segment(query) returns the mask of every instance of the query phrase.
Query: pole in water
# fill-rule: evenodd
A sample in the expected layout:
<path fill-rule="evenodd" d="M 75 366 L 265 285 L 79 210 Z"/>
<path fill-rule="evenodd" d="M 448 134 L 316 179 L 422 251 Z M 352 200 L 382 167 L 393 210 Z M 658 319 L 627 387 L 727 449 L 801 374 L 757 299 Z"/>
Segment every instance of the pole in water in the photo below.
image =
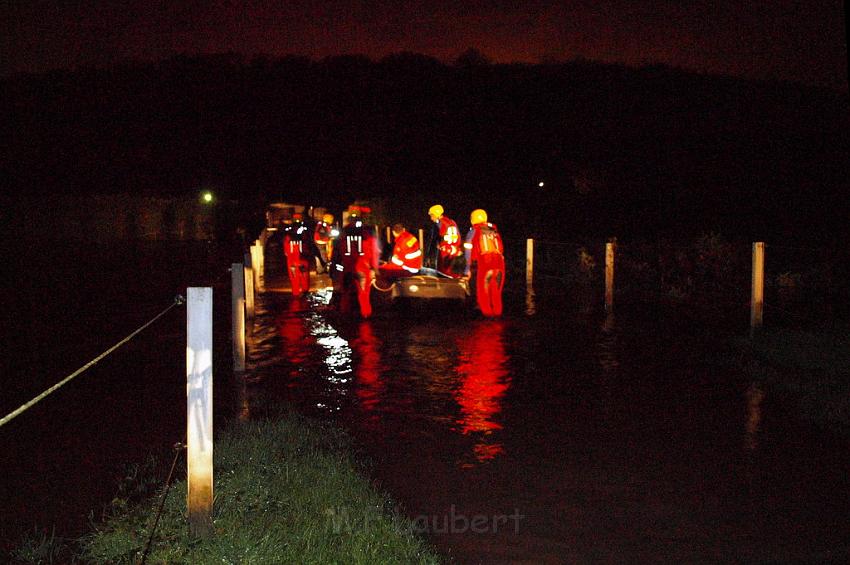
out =
<path fill-rule="evenodd" d="M 757 329 L 762 327 L 763 321 L 764 292 L 764 242 L 754 242 L 752 250 L 752 277 L 751 300 L 751 318 L 750 323 L 751 329 L 751 333 Z"/>
<path fill-rule="evenodd" d="M 614 299 L 614 271 L 615 251 L 613 242 L 608 242 L 606 245 L 605 268 L 605 282 L 606 286 L 605 295 L 605 312 L 612 312 Z"/>
<path fill-rule="evenodd" d="M 245 371 L 245 296 L 243 266 L 241 263 L 235 263 L 231 265 L 232 281 L 232 306 L 231 310 L 232 318 L 231 330 L 232 340 L 233 370 L 237 372 Z"/>

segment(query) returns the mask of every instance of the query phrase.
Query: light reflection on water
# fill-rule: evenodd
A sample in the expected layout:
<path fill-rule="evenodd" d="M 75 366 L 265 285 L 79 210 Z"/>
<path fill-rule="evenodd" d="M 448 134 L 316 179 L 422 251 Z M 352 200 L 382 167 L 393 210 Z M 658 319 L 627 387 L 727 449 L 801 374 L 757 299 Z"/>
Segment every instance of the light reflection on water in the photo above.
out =
<path fill-rule="evenodd" d="M 752 515 L 771 516 L 772 508 L 764 492 L 783 492 L 799 469 L 810 472 L 804 452 L 787 461 L 784 454 L 800 445 L 769 446 L 777 437 L 764 418 L 765 391 L 755 383 L 746 393 L 734 376 L 704 365 L 703 344 L 646 316 L 636 322 L 634 314 L 596 316 L 577 291 L 570 308 L 554 308 L 538 295 L 533 315 L 526 315 L 521 296 L 512 315 L 498 320 L 485 320 L 453 311 L 381 310 L 369 321 L 340 319 L 327 311 L 327 296 L 317 294 L 295 307 L 286 297 L 260 307 L 264 313 L 255 332 L 261 348 L 255 351 L 255 373 L 240 406 L 246 416 L 259 417 L 263 411 L 250 404 L 277 399 L 332 417 L 348 428 L 381 463 L 378 472 L 390 491 L 430 512 L 463 503 L 468 515 L 523 506 L 531 538 L 494 538 L 486 543 L 511 556 L 517 547 L 541 560 L 549 555 L 540 540 L 558 548 L 565 538 L 576 543 L 578 555 L 592 555 L 601 547 L 614 547 L 604 561 L 613 562 L 635 550 L 630 541 L 650 536 L 677 545 L 677 562 L 705 562 L 704 541 L 753 557 L 752 540 L 767 548 L 770 544 L 759 528 L 770 526 L 778 540 L 784 523 L 752 522 Z M 638 547 L 635 562 L 653 561 L 657 547 L 650 543 Z M 459 546 L 450 547 L 458 555 L 477 558 L 482 547 L 473 539 L 466 555 Z M 273 337 L 265 331 L 272 312 L 281 312 Z M 741 535 L 733 539 L 715 525 L 725 520 Z M 810 505 L 791 508 L 796 519 L 809 511 Z M 823 498 L 815 484 L 812 505 Z M 780 451 L 784 456 L 779 463 L 769 458 Z M 785 473 L 770 472 L 777 464 Z"/>
<path fill-rule="evenodd" d="M 459 352 L 458 363 L 456 368 L 459 384 L 454 393 L 455 398 L 460 407 L 460 413 L 456 422 L 463 434 L 472 434 L 477 437 L 473 452 L 477 461 L 482 462 L 493 459 L 504 452 L 503 443 L 493 439 L 493 432 L 502 428 L 502 424 L 498 421 L 502 400 L 511 383 L 507 368 L 507 357 L 503 338 L 504 320 L 485 320 L 475 323 L 471 331 L 457 340 Z"/>
<path fill-rule="evenodd" d="M 466 436 L 467 454 L 462 465 L 489 461 L 504 453 L 504 445 L 497 435 L 504 425 L 500 417 L 505 395 L 511 384 L 504 334 L 505 320 L 467 320 L 441 316 L 414 316 L 414 322 L 398 317 L 358 321 L 335 318 L 328 310 L 329 294 L 320 291 L 304 299 L 278 299 L 276 304 L 260 304 L 256 335 L 258 348 L 253 355 L 254 374 L 246 382 L 276 389 L 297 390 L 296 396 L 321 412 L 334 413 L 345 410 L 357 417 L 363 428 L 375 427 L 386 415 L 428 420 L 459 436 Z M 247 399 L 252 395 L 242 392 L 239 409 L 244 418 L 253 413 Z M 277 336 L 271 339 L 262 326 L 272 316 Z"/>

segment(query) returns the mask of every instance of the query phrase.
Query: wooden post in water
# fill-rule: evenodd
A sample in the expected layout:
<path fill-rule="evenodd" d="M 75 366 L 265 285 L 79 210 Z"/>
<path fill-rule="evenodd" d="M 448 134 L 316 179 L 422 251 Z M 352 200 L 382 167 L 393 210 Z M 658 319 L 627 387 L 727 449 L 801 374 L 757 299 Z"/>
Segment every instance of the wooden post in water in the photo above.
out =
<path fill-rule="evenodd" d="M 254 291 L 254 268 L 245 266 L 244 271 L 244 277 L 245 293 L 246 307 L 247 321 L 252 322 L 254 318 L 254 298 L 255 300 Z"/>
<path fill-rule="evenodd" d="M 264 270 L 264 261 L 263 248 L 257 239 L 257 243 L 251 247 L 251 256 L 252 260 L 251 264 L 253 269 L 254 277 L 254 283 L 255 291 L 259 292 L 263 290 Z"/>
<path fill-rule="evenodd" d="M 245 371 L 245 303 L 244 282 L 243 265 L 240 263 L 234 263 L 231 268 L 232 278 L 232 339 L 233 369 L 236 373 Z"/>
<path fill-rule="evenodd" d="M 754 242 L 752 250 L 752 279 L 751 302 L 751 318 L 750 323 L 751 329 L 751 333 L 762 326 L 763 322 L 764 288 L 764 242 Z"/>
<path fill-rule="evenodd" d="M 614 271 L 615 251 L 613 242 L 608 242 L 606 245 L 605 268 L 605 311 L 609 313 L 613 311 L 614 293 Z"/>
<path fill-rule="evenodd" d="M 527 287 L 533 287 L 533 274 L 534 252 L 534 240 L 530 238 L 527 239 L 526 260 L 526 283 Z"/>
<path fill-rule="evenodd" d="M 186 353 L 187 379 L 187 503 L 190 534 L 196 537 L 209 537 L 213 532 L 212 514 L 213 502 L 213 405 L 212 328 L 212 287 L 188 287 L 187 292 L 187 348 Z"/>

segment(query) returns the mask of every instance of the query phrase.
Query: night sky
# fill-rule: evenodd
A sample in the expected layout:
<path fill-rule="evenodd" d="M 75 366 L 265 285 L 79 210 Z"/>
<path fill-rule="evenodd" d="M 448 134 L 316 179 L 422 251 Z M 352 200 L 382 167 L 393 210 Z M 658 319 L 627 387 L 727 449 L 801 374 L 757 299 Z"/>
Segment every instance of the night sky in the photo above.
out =
<path fill-rule="evenodd" d="M 847 56 L 843 1 L 839 0 L 761 0 L 756 2 L 672 0 L 638 1 L 628 0 L 523 1 L 409 2 L 379 0 L 229 2 L 225 1 L 74 1 L 8 0 L 0 4 L 0 74 L 108 64 L 125 59 L 156 60 L 180 53 L 195 54 L 233 51 L 249 57 L 262 53 L 274 56 L 293 54 L 317 58 L 340 54 L 362 54 L 374 59 L 403 50 L 426 54 L 448 62 L 471 46 L 497 63 L 569 60 L 578 57 L 604 62 L 619 62 L 631 65 L 662 63 L 688 69 L 760 79 L 783 79 L 847 90 Z"/>

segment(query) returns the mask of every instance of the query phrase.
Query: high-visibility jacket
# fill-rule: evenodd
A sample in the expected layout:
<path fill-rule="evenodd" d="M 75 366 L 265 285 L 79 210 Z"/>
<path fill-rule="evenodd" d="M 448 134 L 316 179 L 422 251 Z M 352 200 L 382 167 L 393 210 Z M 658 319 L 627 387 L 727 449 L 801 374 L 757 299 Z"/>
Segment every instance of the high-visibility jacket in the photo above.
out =
<path fill-rule="evenodd" d="M 466 263 L 465 274 L 469 276 L 471 268 L 473 262 L 480 262 L 485 255 L 487 259 L 497 256 L 504 258 L 504 250 L 501 237 L 495 225 L 490 222 L 477 224 L 471 228 L 467 235 L 464 245 L 464 252 L 466 259 Z"/>
<path fill-rule="evenodd" d="M 283 249 L 285 256 L 289 259 L 310 259 L 313 255 L 313 247 L 307 238 L 306 233 L 308 228 L 302 224 L 296 224 L 287 228 L 284 235 Z"/>
<path fill-rule="evenodd" d="M 314 241 L 318 244 L 327 244 L 330 240 L 332 226 L 324 221 L 321 221 L 316 224 L 314 231 Z"/>
<path fill-rule="evenodd" d="M 351 272 L 358 271 L 367 272 L 372 269 L 377 270 L 379 253 L 377 240 L 370 229 L 364 226 L 348 225 L 344 229 L 336 241 L 334 249 L 334 270 Z"/>
<path fill-rule="evenodd" d="M 438 244 L 439 253 L 443 257 L 456 257 L 462 254 L 459 231 L 456 222 L 444 215 L 439 219 L 439 232 L 440 240 Z"/>
<path fill-rule="evenodd" d="M 400 233 L 395 241 L 390 262 L 395 266 L 409 272 L 414 273 L 418 272 L 422 267 L 422 252 L 417 238 L 405 230 Z"/>

